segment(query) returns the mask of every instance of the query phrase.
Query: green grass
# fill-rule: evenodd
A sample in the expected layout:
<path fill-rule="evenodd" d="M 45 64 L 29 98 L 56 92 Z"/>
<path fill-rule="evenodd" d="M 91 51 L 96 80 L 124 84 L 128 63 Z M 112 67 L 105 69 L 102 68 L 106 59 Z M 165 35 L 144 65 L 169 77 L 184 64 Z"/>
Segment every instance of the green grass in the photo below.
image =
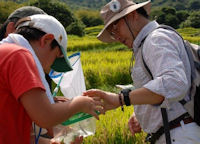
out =
<path fill-rule="evenodd" d="M 99 26 L 91 27 L 89 27 L 85 29 L 85 32 L 87 35 L 94 36 L 96 37 L 101 30 L 103 29 L 103 25 Z"/>
<path fill-rule="evenodd" d="M 123 45 L 118 43 L 104 43 L 100 41 L 96 38 L 96 36 L 87 35 L 83 37 L 73 36 L 75 35 L 69 35 L 68 38 L 69 39 L 68 42 L 67 50 L 70 51 L 87 51 L 91 50 L 89 51 L 104 50 L 116 50 L 127 49 L 126 46 Z"/>
<path fill-rule="evenodd" d="M 200 29 L 190 28 L 186 28 L 182 29 L 179 29 L 177 30 L 183 37 L 185 39 L 192 43 L 194 43 L 200 45 Z"/>
<path fill-rule="evenodd" d="M 104 43 L 98 40 L 96 37 L 99 32 L 103 27 L 104 26 L 98 26 L 94 27 L 86 28 L 86 36 L 82 37 L 75 36 L 71 35 L 68 36 L 68 45 L 67 47 L 68 51 L 89 51 L 104 50 L 108 51 L 119 50 L 127 50 L 127 47 L 121 44 L 117 43 Z M 193 43 L 200 44 L 200 29 L 189 28 L 185 28 L 184 29 L 180 29 L 176 30 L 183 36 L 183 38 Z"/>
<path fill-rule="evenodd" d="M 134 138 L 131 134 L 128 127 L 128 120 L 131 115 L 132 115 L 133 111 L 133 107 L 126 107 L 124 112 L 122 112 L 120 108 L 106 112 L 106 115 L 102 115 L 100 116 L 100 120 L 96 122 L 96 132 L 94 136 L 90 136 L 85 138 L 83 143 L 86 144 L 134 144 L 144 144 L 144 139 L 146 135 L 145 133 L 136 134 L 136 135 Z"/>
<path fill-rule="evenodd" d="M 185 28 L 184 29 L 180 29 L 176 30 L 180 33 L 181 33 L 181 35 L 185 36 L 198 37 L 200 36 L 200 29 L 190 28 Z"/>
<path fill-rule="evenodd" d="M 127 84 L 132 83 L 131 77 L 129 72 L 130 64 L 130 60 L 132 55 L 132 51 L 85 51 L 81 52 L 81 61 L 85 79 L 87 89 L 96 88 L 98 88 L 110 86 L 114 87 L 117 84 Z"/>

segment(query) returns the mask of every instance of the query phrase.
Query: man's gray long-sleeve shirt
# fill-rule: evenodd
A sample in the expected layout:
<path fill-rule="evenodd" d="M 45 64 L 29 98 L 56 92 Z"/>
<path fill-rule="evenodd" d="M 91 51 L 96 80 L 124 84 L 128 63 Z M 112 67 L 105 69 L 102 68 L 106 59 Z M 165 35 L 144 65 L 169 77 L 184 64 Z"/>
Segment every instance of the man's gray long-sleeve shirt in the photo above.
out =
<path fill-rule="evenodd" d="M 160 107 L 167 107 L 169 121 L 173 120 L 179 116 L 186 112 L 182 105 L 178 101 L 183 98 L 188 96 L 191 83 L 191 70 L 188 58 L 184 46 L 182 39 L 174 32 L 170 30 L 167 30 L 162 28 L 156 29 L 159 25 L 156 21 L 152 21 L 145 26 L 140 32 L 133 43 L 133 47 L 135 59 L 135 64 L 132 70 L 132 77 L 134 82 L 134 86 L 137 88 L 143 87 L 148 89 L 153 92 L 165 97 L 164 101 L 160 106 L 146 105 L 138 105 L 134 106 L 134 111 L 139 122 L 144 131 L 148 133 L 156 132 L 162 125 L 162 119 Z M 147 72 L 144 68 L 141 55 L 141 42 L 146 36 L 143 46 L 143 56 L 145 61 L 153 76 L 153 80 L 149 77 Z"/>

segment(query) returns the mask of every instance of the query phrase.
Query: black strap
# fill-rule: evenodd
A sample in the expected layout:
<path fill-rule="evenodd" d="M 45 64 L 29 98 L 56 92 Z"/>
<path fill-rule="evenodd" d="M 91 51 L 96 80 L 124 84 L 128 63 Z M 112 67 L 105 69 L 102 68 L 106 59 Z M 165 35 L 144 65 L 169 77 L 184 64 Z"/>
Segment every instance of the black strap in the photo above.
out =
<path fill-rule="evenodd" d="M 131 91 L 131 89 L 124 89 L 120 92 L 122 93 L 124 98 L 124 102 L 126 106 L 130 106 L 131 104 L 130 103 L 130 99 L 129 94 Z"/>
<path fill-rule="evenodd" d="M 141 50 L 142 60 L 145 68 L 151 77 L 152 81 L 153 80 L 153 76 L 145 61 L 143 55 L 142 49 L 143 50 L 142 48 Z"/>
<path fill-rule="evenodd" d="M 168 117 L 167 113 L 166 108 L 161 108 L 162 118 L 163 120 L 164 130 L 166 142 L 166 144 L 171 144 L 170 128 L 169 126 Z"/>
<path fill-rule="evenodd" d="M 196 87 L 196 93 L 194 97 L 194 114 L 195 112 L 194 116 L 194 120 L 200 127 L 200 110 L 199 112 L 200 108 L 200 102 L 199 104 L 200 100 L 200 86 Z"/>
<path fill-rule="evenodd" d="M 160 137 L 160 135 L 161 137 L 163 133 L 164 135 L 164 128 L 163 126 L 159 128 L 155 133 L 149 134 L 147 136 L 145 140 L 145 142 L 150 142 L 151 144 L 155 144 L 155 143 Z M 186 113 L 180 116 L 174 120 L 170 122 L 169 123 L 169 130 L 173 129 L 174 126 L 179 124 L 181 120 L 185 120 L 183 119 L 188 118 L 190 117 L 189 113 Z"/>

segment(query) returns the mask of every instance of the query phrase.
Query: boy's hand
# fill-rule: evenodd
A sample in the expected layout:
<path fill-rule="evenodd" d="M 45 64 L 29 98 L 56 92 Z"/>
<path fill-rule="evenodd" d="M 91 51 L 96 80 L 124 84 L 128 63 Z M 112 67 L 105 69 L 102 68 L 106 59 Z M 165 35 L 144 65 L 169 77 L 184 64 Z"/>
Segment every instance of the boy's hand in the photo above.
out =
<path fill-rule="evenodd" d="M 78 96 L 76 97 L 71 100 L 71 104 L 69 105 L 73 106 L 71 107 L 77 111 L 76 109 L 79 109 L 79 111 L 90 114 L 94 116 L 95 118 L 99 120 L 98 114 L 95 112 L 97 111 L 103 114 L 105 113 L 104 107 L 103 103 L 99 100 L 94 100 L 93 98 L 85 96 Z"/>

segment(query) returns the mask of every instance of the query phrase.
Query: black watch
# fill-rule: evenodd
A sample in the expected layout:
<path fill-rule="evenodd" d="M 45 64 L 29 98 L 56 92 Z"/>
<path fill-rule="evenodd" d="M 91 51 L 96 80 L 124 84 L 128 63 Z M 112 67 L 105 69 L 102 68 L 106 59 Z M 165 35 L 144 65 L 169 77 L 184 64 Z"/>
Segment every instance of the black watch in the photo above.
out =
<path fill-rule="evenodd" d="M 121 95 L 122 94 L 124 98 L 124 102 L 126 106 L 130 106 L 131 105 L 130 102 L 129 94 L 131 91 L 131 89 L 124 89 L 121 91 Z"/>

